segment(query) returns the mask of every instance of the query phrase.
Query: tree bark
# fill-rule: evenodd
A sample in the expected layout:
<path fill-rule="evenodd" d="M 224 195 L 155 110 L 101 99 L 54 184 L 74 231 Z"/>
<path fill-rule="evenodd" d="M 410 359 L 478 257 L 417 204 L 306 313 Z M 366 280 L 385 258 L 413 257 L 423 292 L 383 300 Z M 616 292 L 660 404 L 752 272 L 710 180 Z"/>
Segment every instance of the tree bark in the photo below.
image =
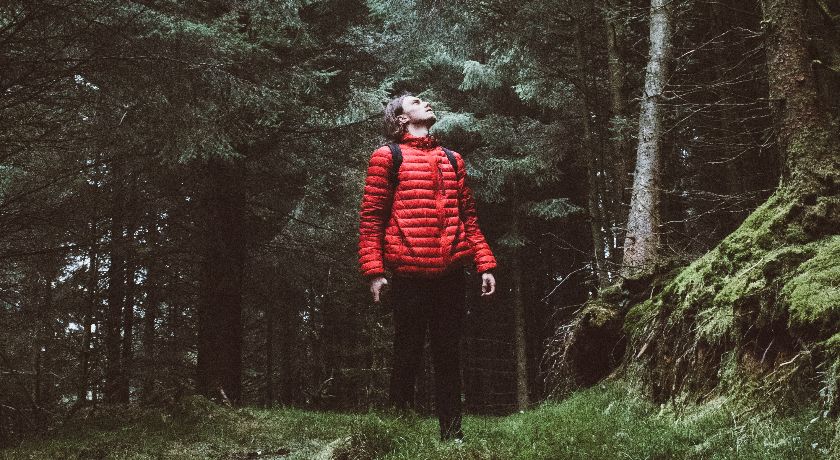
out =
<path fill-rule="evenodd" d="M 659 252 L 660 196 L 662 152 L 659 144 L 663 133 L 662 120 L 663 116 L 661 100 L 669 74 L 668 68 L 671 52 L 671 0 L 652 0 L 650 11 L 650 50 L 641 102 L 635 171 L 622 266 L 622 275 L 628 278 L 637 278 L 649 272 L 657 261 Z"/>
<path fill-rule="evenodd" d="M 242 342 L 242 327 L 241 323 L 243 270 L 246 257 L 245 214 L 245 168 L 242 160 L 229 160 L 212 159 L 208 161 L 204 209 L 205 216 L 204 229 L 205 233 L 202 290 L 202 299 L 199 313 L 197 382 L 199 392 L 211 398 L 217 398 L 223 395 L 231 401 L 236 402 L 241 398 Z"/>
<path fill-rule="evenodd" d="M 525 306 L 522 291 L 522 270 L 518 248 L 513 248 L 511 271 L 513 288 L 515 352 L 516 360 L 516 398 L 517 410 L 523 411 L 528 409 L 529 405 L 527 358 L 527 341 L 525 315 Z M 518 220 L 515 212 L 512 223 L 514 235 L 519 233 Z M 517 194 L 514 188 L 513 197 Z"/>
<path fill-rule="evenodd" d="M 89 391 L 91 347 L 93 332 L 93 317 L 96 310 L 96 305 L 98 293 L 98 237 L 96 224 L 91 224 L 91 242 L 88 251 L 89 266 L 86 290 L 87 294 L 83 315 L 83 329 L 82 346 L 80 354 L 81 372 L 78 390 L 78 402 L 86 401 L 88 390 Z"/>
<path fill-rule="evenodd" d="M 55 357 L 60 349 L 56 336 L 53 321 L 55 314 L 55 297 L 54 286 L 60 273 L 61 259 L 49 257 L 34 264 L 32 271 L 28 273 L 27 305 L 33 306 L 30 315 L 31 329 L 27 329 L 32 335 L 30 342 L 32 353 L 32 366 L 31 381 L 19 380 L 22 386 L 24 382 L 32 384 L 27 397 L 35 425 L 46 426 L 48 414 L 57 402 L 58 388 L 54 371 Z M 9 371 L 4 373 L 10 376 L 23 374 L 15 371 L 10 364 L 8 354 L 0 353 L 3 358 L 4 367 Z M 6 396 L 5 392 L 0 394 Z"/>
<path fill-rule="evenodd" d="M 161 278 L 160 274 L 161 268 L 154 251 L 158 247 L 160 236 L 155 218 L 148 226 L 148 250 L 147 273 L 143 286 L 146 295 L 143 307 L 144 312 L 142 345 L 143 355 L 142 359 L 144 364 L 142 371 L 143 375 L 140 400 L 148 404 L 154 397 L 158 371 L 156 364 L 156 325 L 161 299 Z"/>
<path fill-rule="evenodd" d="M 133 343 L 134 329 L 134 311 L 136 284 L 135 281 L 135 274 L 136 268 L 133 256 L 126 259 L 125 272 L 125 295 L 123 303 L 122 327 L 123 331 L 121 346 L 119 391 L 119 401 L 125 403 L 130 402 L 130 386 L 134 363 Z"/>
<path fill-rule="evenodd" d="M 600 150 L 593 141 L 590 118 L 592 112 L 590 108 L 593 102 L 589 100 L 589 94 L 594 88 L 588 87 L 582 96 L 582 105 L 583 151 L 586 158 L 588 181 L 588 189 L 587 198 L 591 235 L 593 246 L 593 257 L 596 286 L 596 290 L 609 283 L 605 260 L 605 241 L 602 229 L 604 220 L 601 209 L 602 195 L 598 179 Z M 593 74 L 584 50 L 584 42 L 582 22 L 588 15 L 576 22 L 575 47 L 579 70 L 581 74 L 581 82 L 585 85 L 587 80 L 586 76 Z"/>
<path fill-rule="evenodd" d="M 273 302 L 266 304 L 265 317 L 264 317 L 266 328 L 265 363 L 265 399 L 264 406 L 271 407 L 275 401 L 274 386 L 274 345 L 275 323 L 275 311 L 276 306 Z"/>
<path fill-rule="evenodd" d="M 623 27 L 617 19 L 618 11 L 617 2 L 614 0 L 609 0 L 604 19 L 606 28 L 607 48 L 608 64 L 610 87 L 610 99 L 613 116 L 622 116 L 625 111 L 624 81 L 625 77 L 623 61 L 621 57 L 620 49 L 619 36 Z M 625 171 L 629 172 L 626 167 L 627 160 L 633 160 L 626 155 L 622 155 L 616 158 L 617 162 L 625 165 Z"/>
<path fill-rule="evenodd" d="M 627 215 L 626 206 L 630 199 L 628 183 L 628 176 L 634 163 L 633 152 L 629 144 L 623 137 L 610 142 L 612 149 L 611 167 L 608 171 L 612 174 L 609 200 L 612 229 L 609 243 L 610 253 L 610 260 L 613 267 L 620 267 L 622 259 L 622 253 L 619 241 L 622 241 L 625 235 L 623 222 Z M 602 9 L 605 13 L 604 18 L 605 25 L 608 62 L 611 121 L 612 130 L 614 134 L 621 130 L 620 121 L 626 116 L 627 104 L 624 91 L 626 75 L 624 62 L 621 53 L 621 38 L 624 34 L 624 27 L 618 19 L 620 15 L 618 0 L 608 0 Z M 605 174 L 608 168 L 604 167 Z"/>
<path fill-rule="evenodd" d="M 44 272 L 40 286 L 43 290 L 42 298 L 38 300 L 38 306 L 37 315 L 35 319 L 36 323 L 35 358 L 34 362 L 35 374 L 33 384 L 33 400 L 39 407 L 44 405 L 44 368 L 49 366 L 44 363 L 47 350 L 47 345 L 49 333 L 49 328 L 47 324 L 52 302 L 52 290 L 50 277 Z M 40 276 L 36 276 L 36 280 L 40 278 Z"/>
<path fill-rule="evenodd" d="M 763 0 L 762 4 L 766 37 L 769 95 L 774 108 L 779 148 L 784 160 L 782 183 L 801 189 L 818 189 L 820 184 L 831 180 L 838 170 L 836 148 L 832 148 L 826 115 L 819 105 L 817 88 L 808 53 L 805 23 L 805 2 L 798 0 Z"/>
<path fill-rule="evenodd" d="M 120 402 L 121 358 L 121 318 L 125 297 L 125 210 L 123 196 L 124 188 L 121 182 L 124 178 L 122 160 L 117 160 L 112 164 L 113 172 L 111 179 L 113 182 L 109 253 L 107 308 L 105 320 L 105 354 L 106 360 L 104 394 L 105 402 L 109 404 Z"/>
<path fill-rule="evenodd" d="M 119 344 L 119 373 L 115 391 L 118 403 L 128 403 L 130 399 L 131 376 L 134 370 L 134 311 L 136 288 L 135 278 L 137 261 L 137 253 L 134 241 L 134 236 L 138 223 L 137 197 L 138 195 L 137 176 L 136 172 L 128 172 L 125 176 L 127 183 L 125 197 L 116 197 L 123 207 L 122 216 L 124 224 L 121 230 L 123 233 L 120 241 L 122 260 L 121 279 L 117 280 L 122 286 L 121 336 L 118 330 Z"/>

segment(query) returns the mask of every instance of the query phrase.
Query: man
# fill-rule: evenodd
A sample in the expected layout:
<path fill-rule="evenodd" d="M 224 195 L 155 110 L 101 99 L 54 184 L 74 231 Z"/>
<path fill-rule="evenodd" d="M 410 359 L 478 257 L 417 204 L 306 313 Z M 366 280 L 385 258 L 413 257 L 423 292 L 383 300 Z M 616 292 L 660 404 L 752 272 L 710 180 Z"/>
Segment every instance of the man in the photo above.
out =
<path fill-rule="evenodd" d="M 392 273 L 394 322 L 394 360 L 390 391 L 392 404 L 399 409 L 413 408 L 416 374 L 421 360 L 426 328 L 429 332 L 435 377 L 436 404 L 442 440 L 462 440 L 461 419 L 461 386 L 459 352 L 465 309 L 465 280 L 464 265 L 472 261 L 482 278 L 481 296 L 491 296 L 495 291 L 495 279 L 490 271 L 496 267 L 496 260 L 478 225 L 474 199 L 468 186 L 464 161 L 457 152 L 445 151 L 428 132 L 437 119 L 429 103 L 407 93 L 389 101 L 385 109 L 385 131 L 388 138 L 399 146 L 402 161 L 395 161 L 395 154 L 388 144 L 379 148 L 371 155 L 360 214 L 359 252 L 361 271 L 369 282 L 374 302 L 379 302 L 384 287 L 389 284 L 386 271 Z"/>

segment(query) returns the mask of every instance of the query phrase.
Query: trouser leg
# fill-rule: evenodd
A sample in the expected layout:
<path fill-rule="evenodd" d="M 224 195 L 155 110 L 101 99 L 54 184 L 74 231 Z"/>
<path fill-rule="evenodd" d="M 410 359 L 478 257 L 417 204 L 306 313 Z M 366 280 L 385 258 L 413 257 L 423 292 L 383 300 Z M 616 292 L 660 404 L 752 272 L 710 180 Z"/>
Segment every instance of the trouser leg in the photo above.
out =
<path fill-rule="evenodd" d="M 423 297 L 411 280 L 402 280 L 394 278 L 392 282 L 394 338 L 393 362 L 390 389 L 391 404 L 398 409 L 413 409 L 415 405 L 415 387 L 416 377 L 422 356 L 425 334 L 426 324 L 422 302 Z"/>
<path fill-rule="evenodd" d="M 462 438 L 461 423 L 462 410 L 461 403 L 460 343 L 462 335 L 465 310 L 465 280 L 463 272 L 460 271 L 441 279 L 435 290 L 435 295 L 431 296 L 434 302 L 429 320 L 429 326 L 436 392 L 436 405 L 440 426 L 441 439 Z"/>

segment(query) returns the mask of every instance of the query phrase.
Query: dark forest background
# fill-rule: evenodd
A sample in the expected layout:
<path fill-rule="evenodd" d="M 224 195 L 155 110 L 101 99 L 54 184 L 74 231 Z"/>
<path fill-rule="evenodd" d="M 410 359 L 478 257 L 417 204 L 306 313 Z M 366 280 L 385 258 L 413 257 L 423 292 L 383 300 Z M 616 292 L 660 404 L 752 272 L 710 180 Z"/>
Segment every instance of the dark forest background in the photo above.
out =
<path fill-rule="evenodd" d="M 473 275 L 463 356 L 465 403 L 471 413 L 507 414 L 592 383 L 614 371 L 625 355 L 626 334 L 608 320 L 651 294 L 659 275 L 681 268 L 713 248 L 798 170 L 785 142 L 787 107 L 774 94 L 773 64 L 782 34 L 767 18 L 778 0 L 674 1 L 652 9 L 651 2 L 632 0 L 417 0 L 160 1 L 56 0 L 3 2 L 0 17 L 0 445 L 44 429 L 83 409 L 118 404 L 161 405 L 195 392 L 237 404 L 355 410 L 381 406 L 387 401 L 391 331 L 389 304 L 373 304 L 356 264 L 358 213 L 367 159 L 379 144 L 382 103 L 406 89 L 432 102 L 439 119 L 432 132 L 447 146 L 463 154 L 479 204 L 480 223 L 498 259 L 498 292 L 492 300 L 479 299 L 479 280 Z M 817 108 L 832 118 L 840 114 L 840 6 L 834 1 L 808 0 L 784 13 L 799 19 Z M 639 265 L 625 257 L 625 244 L 645 239 L 628 221 L 640 166 L 636 160 L 647 132 L 655 132 L 652 200 L 636 206 L 653 213 L 653 252 Z M 418 385 L 423 407 L 433 407 L 430 372 Z M 616 309 L 592 313 L 598 299 L 610 299 Z M 661 44 L 667 51 L 655 62 L 650 51 Z M 666 24 L 665 35 L 655 36 L 650 24 Z"/>

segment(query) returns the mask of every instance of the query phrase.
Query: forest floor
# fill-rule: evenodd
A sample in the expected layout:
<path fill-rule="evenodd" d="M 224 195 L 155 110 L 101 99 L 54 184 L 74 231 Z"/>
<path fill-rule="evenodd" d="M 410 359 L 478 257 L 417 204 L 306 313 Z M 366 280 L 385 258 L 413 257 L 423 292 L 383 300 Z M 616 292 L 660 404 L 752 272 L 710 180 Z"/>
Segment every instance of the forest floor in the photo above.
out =
<path fill-rule="evenodd" d="M 170 459 L 421 459 L 657 459 L 685 458 L 708 459 L 784 459 L 829 458 L 834 429 L 833 419 L 823 417 L 817 408 L 786 416 L 763 414 L 758 410 L 737 409 L 723 398 L 676 412 L 672 406 L 655 406 L 618 381 L 580 391 L 559 403 L 548 402 L 526 412 L 500 417 L 466 416 L 463 422 L 467 440 L 461 445 L 437 441 L 437 420 L 427 416 L 400 416 L 374 411 L 358 414 L 307 411 L 295 409 L 226 408 L 195 396 L 168 410 L 126 409 L 109 413 L 82 414 L 44 437 L 27 440 L 19 446 L 0 451 L 0 459 L 48 458 L 121 459 L 165 458 Z"/>

